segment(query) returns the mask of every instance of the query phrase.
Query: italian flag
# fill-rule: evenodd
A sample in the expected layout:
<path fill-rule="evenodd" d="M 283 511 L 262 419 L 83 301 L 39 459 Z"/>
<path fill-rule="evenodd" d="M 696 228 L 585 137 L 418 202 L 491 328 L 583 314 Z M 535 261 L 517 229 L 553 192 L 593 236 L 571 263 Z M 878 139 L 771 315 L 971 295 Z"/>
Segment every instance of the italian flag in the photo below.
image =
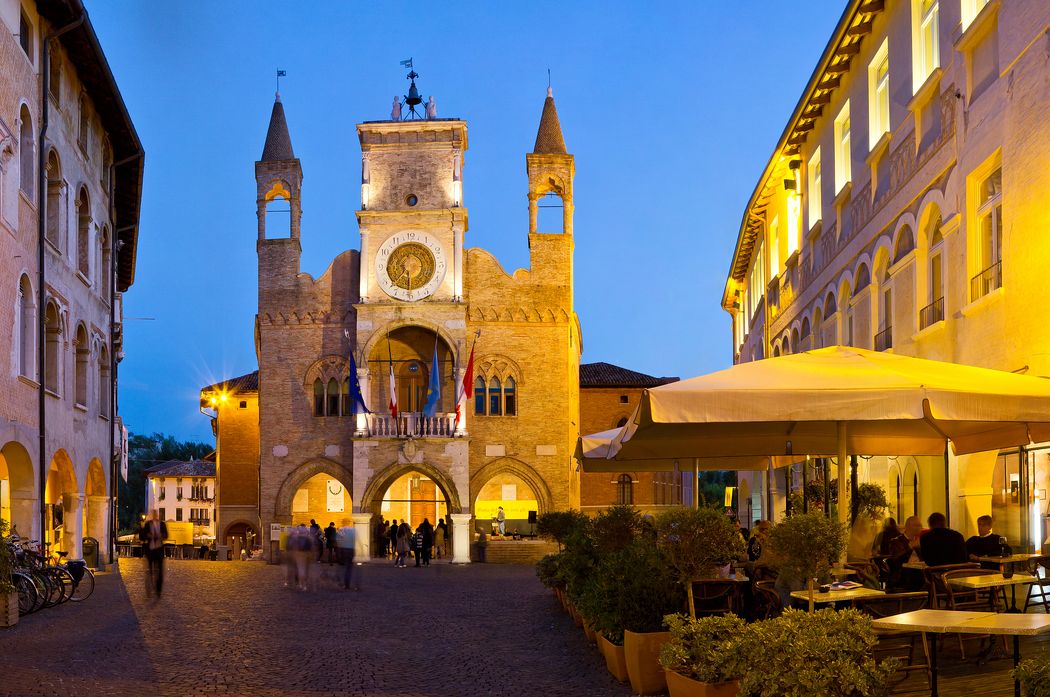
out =
<path fill-rule="evenodd" d="M 390 394 L 389 409 L 392 417 L 396 419 L 398 412 L 396 385 L 395 376 L 392 362 L 391 360 L 389 371 L 389 388 Z"/>
<path fill-rule="evenodd" d="M 462 382 L 458 387 L 458 397 L 456 405 L 456 412 L 454 431 L 458 429 L 458 426 L 463 417 L 469 401 L 472 397 L 473 386 L 474 360 L 474 346 L 472 346 L 468 361 Z"/>

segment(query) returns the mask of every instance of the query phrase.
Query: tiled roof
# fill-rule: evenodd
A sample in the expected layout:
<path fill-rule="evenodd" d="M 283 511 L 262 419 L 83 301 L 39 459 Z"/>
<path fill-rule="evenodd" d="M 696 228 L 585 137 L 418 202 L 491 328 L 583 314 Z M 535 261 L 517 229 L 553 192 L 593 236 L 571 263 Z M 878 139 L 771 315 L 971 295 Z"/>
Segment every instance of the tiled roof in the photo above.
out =
<path fill-rule="evenodd" d="M 187 461 L 171 460 L 145 469 L 146 474 L 150 477 L 159 476 L 168 477 L 172 476 L 179 477 L 216 477 L 216 463 L 201 460 Z"/>
<path fill-rule="evenodd" d="M 654 387 L 678 381 L 679 377 L 656 377 L 629 370 L 609 363 L 601 362 L 581 364 L 579 368 L 579 382 L 581 388 L 594 387 L 626 387 L 645 388 Z"/>
<path fill-rule="evenodd" d="M 235 392 L 239 393 L 252 392 L 258 392 L 259 386 L 259 379 L 258 370 L 251 373 L 229 379 L 225 381 L 213 384 L 202 388 L 200 392 Z"/>
<path fill-rule="evenodd" d="M 545 100 L 538 131 L 533 151 L 536 154 L 567 154 L 566 147 L 552 93 L 548 88 L 548 94 Z"/>
<path fill-rule="evenodd" d="M 274 103 L 261 161 L 269 162 L 295 159 L 284 111 L 283 106 L 278 95 Z"/>

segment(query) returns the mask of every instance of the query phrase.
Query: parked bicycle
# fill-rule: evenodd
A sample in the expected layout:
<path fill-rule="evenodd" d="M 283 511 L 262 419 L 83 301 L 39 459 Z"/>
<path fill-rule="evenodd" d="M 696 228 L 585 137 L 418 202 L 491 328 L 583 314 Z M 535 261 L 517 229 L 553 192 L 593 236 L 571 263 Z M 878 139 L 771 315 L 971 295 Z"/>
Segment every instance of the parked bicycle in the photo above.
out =
<path fill-rule="evenodd" d="M 80 602 L 93 594 L 95 583 L 94 575 L 83 560 L 62 561 L 68 553 L 59 551 L 52 555 L 47 553 L 50 544 L 44 543 L 42 549 L 38 540 L 23 541 L 16 533 L 7 539 L 7 544 L 11 547 L 15 561 L 15 568 L 12 574 L 12 581 L 18 592 L 20 614 L 25 615 L 46 607 L 52 607 L 68 601 Z"/>

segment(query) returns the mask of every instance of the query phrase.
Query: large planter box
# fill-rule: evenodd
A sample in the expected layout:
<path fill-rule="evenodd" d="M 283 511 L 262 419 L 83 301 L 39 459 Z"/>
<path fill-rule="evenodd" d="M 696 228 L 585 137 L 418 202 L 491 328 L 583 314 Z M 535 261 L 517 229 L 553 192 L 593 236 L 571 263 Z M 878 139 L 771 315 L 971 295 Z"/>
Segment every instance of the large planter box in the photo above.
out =
<path fill-rule="evenodd" d="M 5 594 L 0 594 L 0 628 L 4 628 L 11 627 L 17 624 L 19 619 L 19 605 L 17 592 Z"/>
<path fill-rule="evenodd" d="M 625 630 L 624 649 L 628 675 L 632 689 L 638 695 L 651 695 L 664 693 L 667 687 L 665 673 L 658 659 L 662 645 L 670 640 L 670 632 L 637 633 Z"/>
<path fill-rule="evenodd" d="M 668 691 L 670 697 L 737 697 L 740 681 L 730 681 L 722 683 L 703 683 L 669 670 L 665 670 L 666 680 Z"/>
<path fill-rule="evenodd" d="M 611 675 L 620 682 L 628 682 L 628 676 L 625 655 L 623 646 L 619 646 L 614 644 L 605 638 L 603 634 L 597 633 L 597 639 L 600 650 L 605 659 L 607 668 Z"/>
<path fill-rule="evenodd" d="M 591 628 L 590 624 L 584 618 L 583 627 L 585 637 L 589 642 L 594 643 L 596 639 L 595 631 Z"/>

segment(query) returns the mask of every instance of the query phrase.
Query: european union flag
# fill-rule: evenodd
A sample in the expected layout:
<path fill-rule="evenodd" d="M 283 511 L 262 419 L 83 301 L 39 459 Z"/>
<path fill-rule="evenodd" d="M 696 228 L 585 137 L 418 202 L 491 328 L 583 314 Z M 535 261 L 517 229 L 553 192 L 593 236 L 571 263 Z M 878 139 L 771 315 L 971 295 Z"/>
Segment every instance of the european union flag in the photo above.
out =
<path fill-rule="evenodd" d="M 351 406 L 352 413 L 370 413 L 364 401 L 359 382 L 356 363 L 352 349 L 349 357 L 350 361 L 349 374 Z"/>
<path fill-rule="evenodd" d="M 430 375 L 427 392 L 427 397 L 423 412 L 425 417 L 434 417 L 436 414 L 441 395 L 441 377 L 436 344 L 435 344 Z"/>

